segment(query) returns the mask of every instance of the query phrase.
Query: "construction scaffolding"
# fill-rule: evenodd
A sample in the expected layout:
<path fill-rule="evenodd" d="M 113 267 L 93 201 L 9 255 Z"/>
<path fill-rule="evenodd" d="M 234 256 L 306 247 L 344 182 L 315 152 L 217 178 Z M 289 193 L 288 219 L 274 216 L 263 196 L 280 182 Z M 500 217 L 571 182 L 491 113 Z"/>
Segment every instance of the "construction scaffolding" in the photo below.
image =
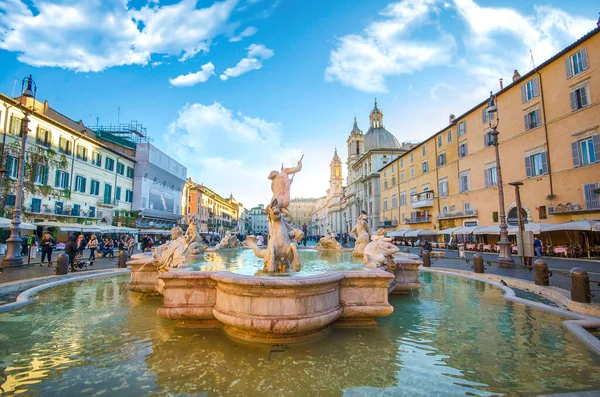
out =
<path fill-rule="evenodd" d="M 111 124 L 107 125 L 96 125 L 94 129 L 96 133 L 104 137 L 105 137 L 109 134 L 116 138 L 121 138 L 115 140 L 118 141 L 123 139 L 134 144 L 141 143 L 148 143 L 153 140 L 147 135 L 147 128 L 136 120 L 131 120 L 129 124 L 120 123 L 115 125 Z"/>

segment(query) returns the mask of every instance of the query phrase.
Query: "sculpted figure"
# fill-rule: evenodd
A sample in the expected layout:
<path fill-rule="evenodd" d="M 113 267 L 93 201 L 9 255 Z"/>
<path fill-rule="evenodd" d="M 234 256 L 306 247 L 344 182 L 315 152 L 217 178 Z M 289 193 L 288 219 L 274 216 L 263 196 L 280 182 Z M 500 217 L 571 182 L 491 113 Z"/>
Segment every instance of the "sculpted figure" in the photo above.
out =
<path fill-rule="evenodd" d="M 362 211 L 361 215 L 359 216 L 356 224 L 350 233 L 356 240 L 355 246 L 353 252 L 353 256 L 359 256 L 363 255 L 366 245 L 369 244 L 370 236 L 372 234 L 370 228 L 368 224 L 368 218 L 366 212 Z"/>
<path fill-rule="evenodd" d="M 237 233 L 232 235 L 230 231 L 227 231 L 224 236 L 220 243 L 215 246 L 215 249 L 230 248 L 235 248 L 239 247 L 239 243 L 240 243 L 237 237 Z"/>
<path fill-rule="evenodd" d="M 301 159 L 298 163 L 297 167 L 289 168 L 282 168 L 281 171 L 272 171 L 267 178 L 272 181 L 271 188 L 273 195 L 270 206 L 275 205 L 283 215 L 288 217 L 290 224 L 293 220 L 293 218 L 287 208 L 288 208 L 290 201 L 290 188 L 292 181 L 288 176 L 299 172 L 302 168 L 302 162 Z"/>
<path fill-rule="evenodd" d="M 206 248 L 200 235 L 198 227 L 198 222 L 194 215 L 190 214 L 188 217 L 188 228 L 185 234 L 179 226 L 175 227 L 171 230 L 171 240 L 161 246 L 153 247 L 152 252 L 153 259 L 158 263 L 158 268 L 160 272 L 165 272 L 172 268 L 184 267 L 188 267 L 190 257 L 202 254 Z"/>
<path fill-rule="evenodd" d="M 257 245 L 257 238 L 252 235 L 246 237 L 245 244 L 253 249 L 255 255 L 263 259 L 264 265 L 263 272 L 268 274 L 271 273 L 286 273 L 290 271 L 290 265 L 294 271 L 300 271 L 300 266 L 296 244 L 292 240 L 290 235 L 293 235 L 296 239 L 303 238 L 303 233 L 290 232 L 287 227 L 280 210 L 275 200 L 266 209 L 268 220 L 269 237 L 266 248 L 262 248 Z"/>
<path fill-rule="evenodd" d="M 364 259 L 368 268 L 376 268 L 386 266 L 391 270 L 395 269 L 396 265 L 393 255 L 399 251 L 398 247 L 391 243 L 392 238 L 386 238 L 384 229 L 379 229 L 376 235 L 372 236 L 372 240 L 364 249 Z"/>
<path fill-rule="evenodd" d="M 336 240 L 335 234 L 330 232 L 320 239 L 316 246 L 317 249 L 334 249 L 338 250 L 342 249 L 342 247 L 340 243 Z"/>

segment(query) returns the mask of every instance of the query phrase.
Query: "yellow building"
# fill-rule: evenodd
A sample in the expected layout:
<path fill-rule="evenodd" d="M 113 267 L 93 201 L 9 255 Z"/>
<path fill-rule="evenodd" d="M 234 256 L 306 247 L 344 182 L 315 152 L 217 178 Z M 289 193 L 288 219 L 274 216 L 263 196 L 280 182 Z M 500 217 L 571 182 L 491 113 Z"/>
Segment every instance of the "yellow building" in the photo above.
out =
<path fill-rule="evenodd" d="M 600 133 L 600 110 L 597 106 L 600 98 L 600 28 L 591 32 L 524 76 L 520 76 L 516 70 L 512 83 L 496 93 L 499 121 L 499 148 L 507 218 L 509 223 L 516 223 L 515 191 L 510 182 L 522 182 L 521 197 L 527 222 L 559 223 L 584 219 L 600 219 Z M 381 220 L 386 226 L 398 229 L 422 229 L 439 230 L 458 226 L 493 225 L 498 223 L 498 198 L 495 155 L 487 109 L 488 98 L 458 117 L 450 116 L 449 124 L 425 141 L 381 169 Z"/>
<path fill-rule="evenodd" d="M 302 229 L 305 224 L 308 231 L 311 227 L 312 221 L 312 215 L 316 208 L 317 199 L 313 198 L 295 198 L 290 201 L 288 209 L 293 217 L 293 225 L 298 228 Z"/>

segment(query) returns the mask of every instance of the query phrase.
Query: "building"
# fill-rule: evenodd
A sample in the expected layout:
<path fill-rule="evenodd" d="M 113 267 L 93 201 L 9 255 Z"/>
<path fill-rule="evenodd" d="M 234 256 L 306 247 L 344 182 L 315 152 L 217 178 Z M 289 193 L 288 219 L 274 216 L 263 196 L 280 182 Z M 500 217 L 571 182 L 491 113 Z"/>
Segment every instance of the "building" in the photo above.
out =
<path fill-rule="evenodd" d="M 227 200 L 206 186 L 193 182 L 190 177 L 185 183 L 183 193 L 183 202 L 182 206 L 184 214 L 196 214 L 200 220 L 200 233 L 217 233 L 222 236 L 228 231 L 232 231 L 236 230 L 243 234 L 247 231 L 246 216 L 246 211 L 243 205 L 233 198 L 232 194 Z"/>
<path fill-rule="evenodd" d="M 187 175 L 187 168 L 148 142 L 141 142 L 136 144 L 135 158 L 136 162 L 133 199 L 133 209 L 139 212 L 136 226 L 146 232 L 163 229 L 167 230 L 175 226 L 182 217 L 181 213 L 182 193 Z"/>
<path fill-rule="evenodd" d="M 291 214 L 293 218 L 292 225 L 299 229 L 307 232 L 312 229 L 312 223 L 313 214 L 316 208 L 317 199 L 313 198 L 293 198 L 290 202 L 288 209 Z"/>
<path fill-rule="evenodd" d="M 258 206 L 250 209 L 248 217 L 249 219 L 249 229 L 248 234 L 253 235 L 268 235 L 268 226 L 267 215 L 263 204 L 259 204 Z"/>
<path fill-rule="evenodd" d="M 499 131 L 499 149 L 508 224 L 516 224 L 518 216 L 516 208 L 514 188 L 507 183 L 522 182 L 521 195 L 525 221 L 532 222 L 562 223 L 573 220 L 600 219 L 600 112 L 597 107 L 600 97 L 600 29 L 597 28 L 522 77 L 515 71 L 512 83 L 495 94 L 500 116 Z M 381 168 L 381 221 L 390 228 L 439 230 L 458 226 L 493 225 L 498 223 L 497 167 L 487 110 L 488 103 L 486 99 L 458 117 L 451 116 L 449 124 L 416 147 Z"/>
<path fill-rule="evenodd" d="M 103 225 L 125 226 L 124 221 L 132 211 L 135 161 L 133 149 L 108 145 L 97 138 L 95 132 L 79 122 L 74 121 L 50 107 L 48 101 L 43 102 L 23 97 L 23 105 L 28 109 L 29 129 L 26 146 L 26 159 L 24 180 L 23 219 L 47 228 L 53 226 L 66 232 L 69 224 Z M 0 125 L 3 132 L 0 162 L 7 173 L 3 176 L 2 193 L 4 198 L 1 210 L 6 217 L 11 217 L 15 202 L 16 182 L 18 175 L 22 128 L 24 115 L 19 105 L 20 98 L 13 99 L 0 93 Z"/>

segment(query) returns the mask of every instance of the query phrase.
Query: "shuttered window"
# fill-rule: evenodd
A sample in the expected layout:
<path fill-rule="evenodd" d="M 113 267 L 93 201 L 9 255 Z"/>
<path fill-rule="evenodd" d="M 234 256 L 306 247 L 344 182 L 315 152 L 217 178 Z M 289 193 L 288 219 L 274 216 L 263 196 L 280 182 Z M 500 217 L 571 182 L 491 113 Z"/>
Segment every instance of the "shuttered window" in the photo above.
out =
<path fill-rule="evenodd" d="M 452 142 L 452 130 L 448 130 L 447 133 L 447 137 L 448 143 Z"/>
<path fill-rule="evenodd" d="M 55 186 L 56 188 L 67 189 L 69 186 L 69 174 L 65 171 L 61 170 L 57 170 L 55 176 Z"/>
<path fill-rule="evenodd" d="M 9 133 L 13 135 L 21 136 L 22 134 L 22 124 L 23 120 L 19 118 L 14 115 L 10 115 L 10 122 Z"/>
<path fill-rule="evenodd" d="M 593 183 L 591 184 L 585 184 L 584 189 L 585 201 L 586 209 L 600 209 L 600 195 L 596 194 L 595 191 L 596 189 L 600 188 L 600 183 Z"/>
<path fill-rule="evenodd" d="M 402 206 L 406 206 L 406 194 L 404 191 L 402 194 L 401 192 L 400 201 L 400 205 Z"/>
<path fill-rule="evenodd" d="M 528 113 L 524 116 L 525 130 L 529 130 L 537 127 L 541 125 L 540 116 L 540 111 L 541 110 L 537 109 L 533 111 Z"/>
<path fill-rule="evenodd" d="M 484 147 L 494 146 L 494 141 L 493 136 L 491 131 L 490 131 L 484 134 Z"/>
<path fill-rule="evenodd" d="M 497 171 L 496 166 L 485 169 L 484 173 L 485 185 L 487 187 L 496 186 L 497 184 Z"/>
<path fill-rule="evenodd" d="M 52 143 L 51 137 L 51 133 L 50 131 L 45 129 L 38 126 L 36 132 L 36 143 L 43 146 L 50 148 Z"/>
<path fill-rule="evenodd" d="M 439 197 L 447 197 L 448 195 L 448 181 L 444 179 L 445 180 L 440 180 L 438 184 L 438 191 Z"/>
<path fill-rule="evenodd" d="M 34 178 L 34 183 L 43 185 L 47 185 L 48 183 L 48 167 L 44 165 L 38 164 L 36 164 Z"/>
<path fill-rule="evenodd" d="M 86 178 L 85 178 L 81 176 L 76 176 L 75 181 L 75 191 L 82 193 L 85 193 L 86 189 Z"/>
<path fill-rule="evenodd" d="M 437 162 L 438 167 L 446 164 L 446 153 L 442 153 L 438 155 Z"/>
<path fill-rule="evenodd" d="M 546 152 L 534 154 L 525 158 L 526 176 L 529 178 L 546 174 L 548 173 L 548 165 L 547 156 Z"/>
<path fill-rule="evenodd" d="M 439 135 L 437 139 L 438 147 L 441 147 L 443 142 L 443 136 L 441 135 Z"/>
<path fill-rule="evenodd" d="M 565 66 L 567 79 L 579 74 L 589 68 L 589 61 L 586 47 L 583 47 L 576 53 L 569 56 L 565 59 Z"/>
<path fill-rule="evenodd" d="M 457 126 L 457 137 L 460 137 L 466 134 L 466 121 L 461 121 Z"/>
<path fill-rule="evenodd" d="M 428 162 L 426 159 L 424 162 L 423 160 L 422 167 L 422 173 L 424 173 L 428 172 Z"/>
<path fill-rule="evenodd" d="M 574 168 L 582 165 L 592 164 L 600 160 L 600 135 L 594 135 L 593 137 L 572 143 L 572 153 Z"/>
<path fill-rule="evenodd" d="M 464 157 L 468 155 L 468 152 L 467 143 L 462 143 L 464 144 L 459 145 L 458 152 L 460 158 Z"/>
<path fill-rule="evenodd" d="M 491 113 L 487 112 L 487 107 L 486 107 L 482 109 L 482 121 L 484 124 L 493 121 L 494 117 L 494 113 Z"/>
<path fill-rule="evenodd" d="M 18 178 L 19 166 L 19 161 L 16 157 L 8 155 L 7 159 L 6 168 L 7 176 L 12 179 L 16 179 Z"/>
<path fill-rule="evenodd" d="M 572 111 L 575 111 L 589 105 L 589 88 L 587 84 L 577 89 L 576 89 L 570 93 L 570 100 Z"/>
<path fill-rule="evenodd" d="M 460 191 L 461 193 L 470 191 L 470 176 L 468 172 L 459 175 L 459 185 Z"/>
<path fill-rule="evenodd" d="M 537 76 L 532 79 L 521 85 L 521 89 L 522 101 L 523 103 L 527 102 L 531 100 L 539 95 L 539 81 Z"/>

